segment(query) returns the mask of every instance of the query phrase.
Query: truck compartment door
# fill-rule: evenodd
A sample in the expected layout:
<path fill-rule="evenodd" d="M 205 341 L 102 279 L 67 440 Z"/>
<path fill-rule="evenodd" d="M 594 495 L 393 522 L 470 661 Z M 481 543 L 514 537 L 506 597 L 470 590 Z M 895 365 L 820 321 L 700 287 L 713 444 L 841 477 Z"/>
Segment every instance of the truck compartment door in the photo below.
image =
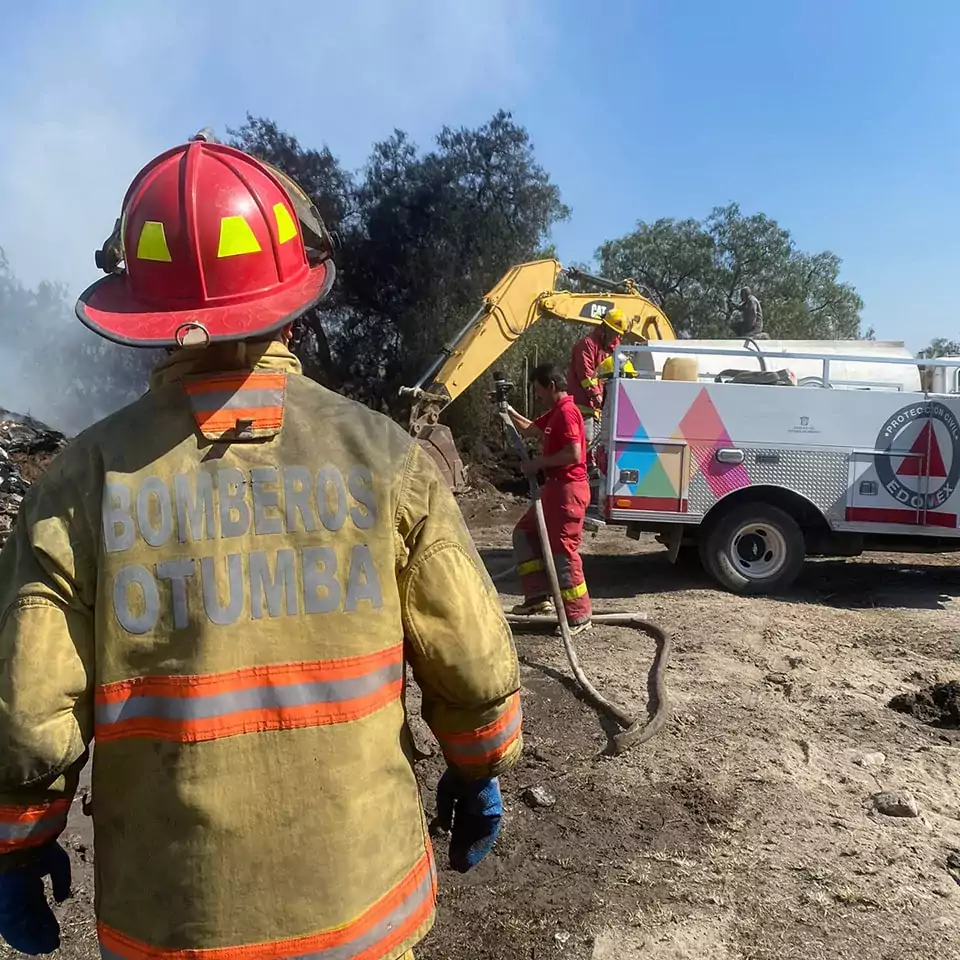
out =
<path fill-rule="evenodd" d="M 898 498 L 893 495 L 900 489 L 889 490 L 882 478 L 896 476 L 897 471 L 913 469 L 915 478 L 921 466 L 921 458 L 906 451 L 856 451 L 850 455 L 849 468 L 849 482 L 846 518 L 849 522 L 872 523 L 887 523 L 901 525 L 918 525 L 922 522 L 920 498 L 900 491 Z"/>
<path fill-rule="evenodd" d="M 608 512 L 613 519 L 626 519 L 617 515 L 623 512 L 648 511 L 678 513 L 687 513 L 690 453 L 687 443 L 680 441 L 633 440 L 617 442 L 608 466 Z"/>

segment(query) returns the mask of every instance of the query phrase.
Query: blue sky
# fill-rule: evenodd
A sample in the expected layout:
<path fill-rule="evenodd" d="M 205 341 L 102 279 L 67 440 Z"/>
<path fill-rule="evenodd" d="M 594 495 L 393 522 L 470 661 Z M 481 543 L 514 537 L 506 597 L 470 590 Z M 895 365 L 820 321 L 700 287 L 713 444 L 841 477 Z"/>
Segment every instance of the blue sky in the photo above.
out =
<path fill-rule="evenodd" d="M 246 110 L 272 117 L 310 146 L 326 142 L 349 166 L 362 163 L 372 142 L 400 126 L 425 145 L 443 123 L 476 125 L 504 106 L 532 133 L 538 156 L 560 186 L 574 216 L 555 235 L 562 261 L 588 260 L 599 243 L 629 231 L 638 219 L 697 216 L 732 200 L 778 219 L 808 251 L 832 249 L 843 258 L 843 278 L 855 284 L 866 301 L 864 320 L 882 336 L 920 347 L 933 336 L 960 336 L 953 278 L 960 263 L 960 4 L 946 0 L 724 0 L 607 0 L 594 9 L 574 0 L 354 0 L 350 4 L 276 3 L 236 0 L 146 2 L 40 0 L 5 11 L 0 53 L 0 244 L 25 282 L 60 278 L 75 292 L 97 277 L 92 253 L 110 230 L 129 180 L 151 156 L 208 124 L 220 129 L 242 122 Z"/>

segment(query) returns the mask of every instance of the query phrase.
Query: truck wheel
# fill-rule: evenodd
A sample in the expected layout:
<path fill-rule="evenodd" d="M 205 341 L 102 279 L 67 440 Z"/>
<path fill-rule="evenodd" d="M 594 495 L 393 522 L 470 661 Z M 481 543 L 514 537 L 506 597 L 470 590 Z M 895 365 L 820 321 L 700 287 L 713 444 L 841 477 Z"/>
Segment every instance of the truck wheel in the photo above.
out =
<path fill-rule="evenodd" d="M 701 558 L 706 569 L 721 585 L 732 592 L 759 594 L 771 593 L 789 586 L 800 573 L 805 559 L 805 541 L 800 527 L 790 515 L 774 505 L 758 502 L 734 506 L 718 518 L 705 533 L 700 544 Z"/>

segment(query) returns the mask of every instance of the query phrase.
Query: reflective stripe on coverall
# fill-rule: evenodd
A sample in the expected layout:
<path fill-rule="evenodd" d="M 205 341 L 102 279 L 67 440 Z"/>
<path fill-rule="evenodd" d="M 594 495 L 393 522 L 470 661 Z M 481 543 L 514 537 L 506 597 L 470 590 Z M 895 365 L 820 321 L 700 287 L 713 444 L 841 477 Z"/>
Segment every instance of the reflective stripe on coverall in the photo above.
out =
<path fill-rule="evenodd" d="M 554 480 L 546 482 L 541 489 L 541 497 L 551 550 L 556 565 L 561 593 L 568 621 L 573 624 L 591 619 L 591 604 L 584 577 L 582 561 L 578 551 L 581 541 L 585 513 L 590 501 L 590 490 L 587 482 L 562 482 Z M 514 555 L 525 598 L 531 599 L 550 595 L 550 588 L 542 553 L 534 508 L 531 506 L 515 527 L 513 534 Z"/>
<path fill-rule="evenodd" d="M 202 957 L 206 960 L 307 957 L 323 960 L 396 960 L 423 938 L 434 922 L 436 874 L 413 765 L 414 750 L 403 701 L 404 669 L 408 662 L 423 693 L 422 712 L 450 763 L 468 777 L 497 776 L 516 761 L 522 747 L 517 655 L 496 594 L 450 493 L 429 456 L 395 423 L 302 377 L 299 362 L 280 342 L 220 345 L 173 354 L 155 372 L 147 394 L 75 438 L 29 490 L 0 564 L 0 870 L 12 867 L 61 833 L 92 738 L 98 929 L 104 958 Z"/>

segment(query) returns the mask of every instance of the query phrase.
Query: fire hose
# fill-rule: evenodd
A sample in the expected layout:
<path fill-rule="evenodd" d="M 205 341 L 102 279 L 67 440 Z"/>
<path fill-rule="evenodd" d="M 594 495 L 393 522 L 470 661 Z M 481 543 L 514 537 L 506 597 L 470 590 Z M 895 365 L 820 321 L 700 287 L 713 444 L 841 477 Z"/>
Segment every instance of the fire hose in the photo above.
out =
<path fill-rule="evenodd" d="M 634 627 L 652 637 L 658 648 L 650 670 L 648 684 L 656 704 L 654 712 L 646 722 L 633 717 L 623 708 L 600 694 L 583 671 L 570 632 L 542 505 L 538 478 L 534 475 L 529 478 L 530 493 L 536 517 L 539 539 L 556 611 L 558 617 L 507 615 L 508 622 L 515 624 L 559 624 L 565 650 L 574 677 L 589 700 L 624 729 L 612 737 L 612 753 L 619 755 L 631 747 L 649 741 L 663 729 L 670 713 L 665 677 L 672 646 L 670 635 L 657 624 L 630 612 L 593 613 L 591 620 L 595 623 Z M 496 395 L 500 414 L 508 433 L 522 460 L 527 461 L 529 457 L 520 433 L 507 412 L 506 391 L 510 384 L 500 375 L 495 373 Z M 496 578 L 501 579 L 512 571 L 502 571 Z"/>

